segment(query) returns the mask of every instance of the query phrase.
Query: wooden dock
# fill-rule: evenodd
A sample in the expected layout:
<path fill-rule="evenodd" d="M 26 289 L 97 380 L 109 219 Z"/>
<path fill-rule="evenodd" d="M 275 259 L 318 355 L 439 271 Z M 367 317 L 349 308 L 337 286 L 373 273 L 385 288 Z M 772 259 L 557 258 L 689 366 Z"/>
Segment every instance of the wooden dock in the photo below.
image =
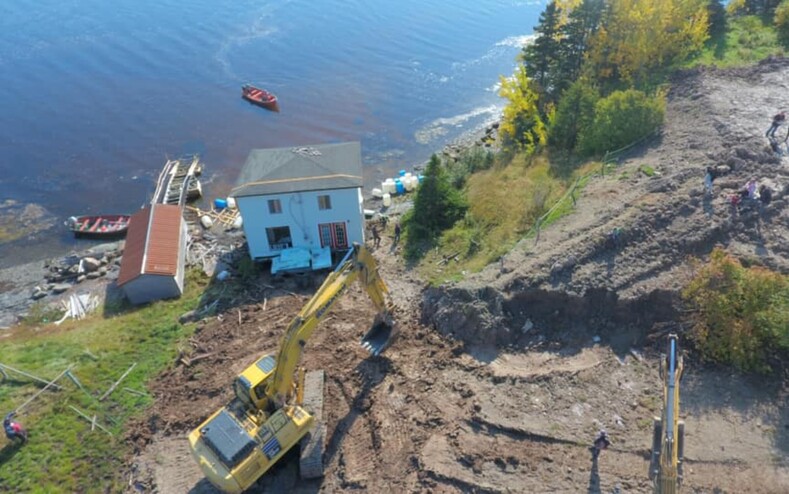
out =
<path fill-rule="evenodd" d="M 202 194 L 201 185 L 197 177 L 202 173 L 202 165 L 198 155 L 177 159 L 168 159 L 158 179 L 156 190 L 150 203 L 154 204 L 185 205 L 187 201 L 199 198 Z"/>

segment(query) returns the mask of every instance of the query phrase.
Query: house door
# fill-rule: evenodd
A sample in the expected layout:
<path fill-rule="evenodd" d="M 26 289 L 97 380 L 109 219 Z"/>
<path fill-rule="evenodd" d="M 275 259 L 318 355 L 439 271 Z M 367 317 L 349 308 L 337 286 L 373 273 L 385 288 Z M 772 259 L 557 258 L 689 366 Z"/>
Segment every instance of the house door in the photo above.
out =
<path fill-rule="evenodd" d="M 321 247 L 329 246 L 333 250 L 343 250 L 348 248 L 348 242 L 346 226 L 344 222 L 339 222 L 335 223 L 327 223 L 318 225 L 321 244 Z"/>

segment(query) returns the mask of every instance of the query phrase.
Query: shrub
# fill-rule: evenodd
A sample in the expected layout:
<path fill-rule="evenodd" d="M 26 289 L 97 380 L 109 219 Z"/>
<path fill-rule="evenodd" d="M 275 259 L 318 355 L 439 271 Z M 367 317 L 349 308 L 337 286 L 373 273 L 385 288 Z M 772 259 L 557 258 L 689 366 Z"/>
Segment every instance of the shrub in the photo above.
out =
<path fill-rule="evenodd" d="M 656 131 L 662 123 L 665 111 L 665 99 L 661 93 L 651 97 L 640 91 L 631 89 L 624 91 L 616 91 L 607 97 L 598 101 L 595 108 L 595 116 L 593 125 L 582 130 L 579 139 L 578 146 L 580 151 L 585 155 L 599 154 L 617 149 L 625 146 Z"/>
<path fill-rule="evenodd" d="M 457 189 L 461 189 L 465 184 L 466 180 L 470 174 L 483 170 L 487 170 L 493 166 L 495 160 L 494 155 L 491 151 L 478 147 L 474 147 L 463 152 L 456 162 L 452 162 L 447 165 L 447 173 L 451 185 Z"/>
<path fill-rule="evenodd" d="M 789 0 L 785 0 L 776 8 L 775 12 L 774 21 L 779 42 L 786 47 L 789 47 Z"/>
<path fill-rule="evenodd" d="M 741 370 L 766 373 L 771 370 L 771 362 L 789 356 L 789 278 L 760 267 L 744 268 L 741 263 L 722 250 L 717 248 L 712 252 L 710 262 L 698 269 L 693 280 L 683 292 L 683 297 L 698 309 L 692 332 L 692 338 L 705 359 L 732 365 Z"/>

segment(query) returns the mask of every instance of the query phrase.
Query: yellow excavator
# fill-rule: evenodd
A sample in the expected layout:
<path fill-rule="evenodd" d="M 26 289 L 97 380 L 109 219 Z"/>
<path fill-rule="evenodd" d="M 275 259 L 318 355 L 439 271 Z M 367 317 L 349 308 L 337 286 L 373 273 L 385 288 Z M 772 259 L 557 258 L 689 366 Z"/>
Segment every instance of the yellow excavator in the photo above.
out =
<path fill-rule="evenodd" d="M 209 481 L 222 491 L 228 493 L 240 493 L 250 487 L 294 446 L 301 441 L 300 475 L 305 479 L 323 476 L 322 456 L 325 445 L 325 426 L 321 425 L 323 397 L 323 371 L 306 373 L 301 369 L 297 370 L 305 345 L 321 321 L 354 280 L 360 281 L 378 311 L 373 326 L 362 338 L 362 345 L 375 357 L 389 345 L 397 332 L 392 318 L 393 308 L 388 296 L 388 289 L 379 275 L 376 263 L 370 252 L 363 245 L 355 244 L 289 325 L 281 341 L 277 355 L 266 355 L 256 361 L 235 378 L 233 385 L 235 398 L 211 416 L 189 434 L 189 441 L 193 456 Z"/>
<path fill-rule="evenodd" d="M 684 440 L 684 422 L 679 419 L 679 386 L 683 371 L 683 359 L 679 352 L 677 334 L 669 334 L 667 352 L 664 359 L 661 363 L 660 374 L 663 385 L 663 409 L 661 418 L 654 418 L 652 451 L 649 469 L 649 477 L 654 483 L 654 494 L 678 494 L 682 482 L 683 472 Z"/>

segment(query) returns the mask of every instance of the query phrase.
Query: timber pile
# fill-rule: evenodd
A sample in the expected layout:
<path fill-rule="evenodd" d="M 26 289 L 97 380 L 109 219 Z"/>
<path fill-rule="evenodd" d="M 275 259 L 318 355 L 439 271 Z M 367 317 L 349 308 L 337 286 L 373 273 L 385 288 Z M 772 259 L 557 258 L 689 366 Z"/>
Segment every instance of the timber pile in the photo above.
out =
<path fill-rule="evenodd" d="M 220 224 L 226 229 L 232 229 L 236 227 L 236 221 L 240 215 L 238 208 L 226 208 L 219 210 L 213 209 L 205 211 L 196 207 L 186 206 L 186 210 L 195 213 L 198 220 L 206 215 L 212 220 L 213 224 Z"/>

